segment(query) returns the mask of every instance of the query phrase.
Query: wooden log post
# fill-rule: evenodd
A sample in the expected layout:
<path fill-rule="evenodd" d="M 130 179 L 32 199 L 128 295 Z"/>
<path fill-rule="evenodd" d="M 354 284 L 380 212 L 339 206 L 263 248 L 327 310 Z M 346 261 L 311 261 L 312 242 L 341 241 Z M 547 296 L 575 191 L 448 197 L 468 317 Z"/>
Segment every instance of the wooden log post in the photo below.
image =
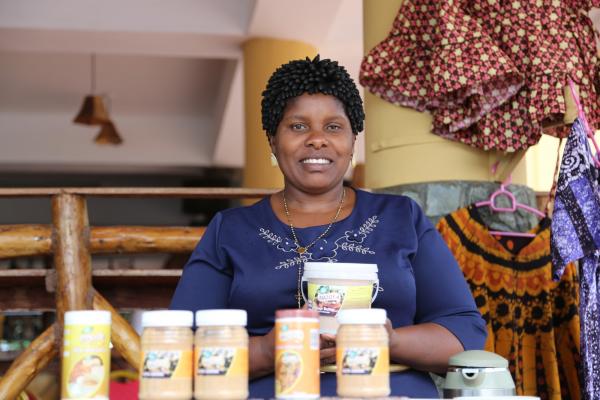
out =
<path fill-rule="evenodd" d="M 89 239 L 90 233 L 85 198 L 78 195 L 62 194 L 53 197 L 52 202 L 53 224 L 54 228 L 53 239 L 54 260 L 57 276 L 56 300 L 57 308 L 57 319 L 61 333 L 63 326 L 64 311 L 91 309 L 91 292 L 92 276 L 91 257 L 89 249 Z"/>
<path fill-rule="evenodd" d="M 28 346 L 11 365 L 7 372 L 0 380 L 0 399 L 4 399 L 8 400 L 15 399 L 26 387 L 29 383 L 57 354 L 59 347 L 56 342 L 58 325 L 54 324 L 49 327 Z"/>
<path fill-rule="evenodd" d="M 110 311 L 112 319 L 111 326 L 111 339 L 112 343 L 117 350 L 131 366 L 138 370 L 140 363 L 141 345 L 139 336 L 131 326 L 111 305 L 107 300 L 94 290 L 93 293 L 93 306 L 95 310 L 99 310 Z"/>
<path fill-rule="evenodd" d="M 56 338 L 61 367 L 63 360 L 62 347 L 63 349 L 64 315 L 65 311 L 91 309 L 92 303 L 91 293 L 92 275 L 91 256 L 89 250 L 89 226 L 86 203 L 83 196 L 67 194 L 61 194 L 53 197 L 52 201 L 53 231 L 53 243 L 54 261 L 56 272 L 56 310 L 57 332 Z"/>

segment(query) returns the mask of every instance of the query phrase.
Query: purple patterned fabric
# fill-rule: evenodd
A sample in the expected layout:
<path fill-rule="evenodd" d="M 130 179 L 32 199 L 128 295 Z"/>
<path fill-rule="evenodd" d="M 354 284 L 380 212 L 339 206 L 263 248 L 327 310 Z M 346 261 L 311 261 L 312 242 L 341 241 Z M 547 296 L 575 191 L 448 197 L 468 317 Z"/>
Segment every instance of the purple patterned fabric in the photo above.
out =
<path fill-rule="evenodd" d="M 557 187 L 551 230 L 551 245 L 555 279 L 559 279 L 566 265 L 570 262 L 579 260 L 580 288 L 581 357 L 583 368 L 582 399 L 600 399 L 600 295 L 597 284 L 600 280 L 600 188 L 598 180 L 599 173 L 594 164 L 590 148 L 582 122 L 579 118 L 574 124 L 564 150 Z"/>

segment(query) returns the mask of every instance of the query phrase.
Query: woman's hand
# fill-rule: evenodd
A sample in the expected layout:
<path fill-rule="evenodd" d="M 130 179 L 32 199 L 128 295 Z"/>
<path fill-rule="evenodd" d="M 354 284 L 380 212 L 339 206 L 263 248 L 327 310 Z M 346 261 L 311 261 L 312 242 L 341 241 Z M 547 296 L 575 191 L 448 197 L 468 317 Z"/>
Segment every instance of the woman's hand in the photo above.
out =
<path fill-rule="evenodd" d="M 397 347 L 398 343 L 400 339 L 399 338 L 400 335 L 394 330 L 390 319 L 388 317 L 386 320 L 385 327 L 388 334 L 388 340 L 389 338 L 388 345 L 390 349 L 398 348 Z"/>
<path fill-rule="evenodd" d="M 269 333 L 263 336 L 254 336 L 249 338 L 249 374 L 251 379 L 266 375 L 272 373 L 274 370 L 274 360 L 275 338 L 275 329 L 273 328 Z"/>
<path fill-rule="evenodd" d="M 324 365 L 335 364 L 336 360 L 336 339 L 335 335 L 327 334 L 320 334 L 320 362 L 322 366 Z"/>
<path fill-rule="evenodd" d="M 391 322 L 388 318 L 385 325 L 389 339 L 390 362 L 406 365 L 418 370 L 439 373 L 445 373 L 447 369 L 449 357 L 464 350 L 460 341 L 448 330 L 442 326 L 434 323 L 425 323 L 401 327 L 393 329 Z"/>

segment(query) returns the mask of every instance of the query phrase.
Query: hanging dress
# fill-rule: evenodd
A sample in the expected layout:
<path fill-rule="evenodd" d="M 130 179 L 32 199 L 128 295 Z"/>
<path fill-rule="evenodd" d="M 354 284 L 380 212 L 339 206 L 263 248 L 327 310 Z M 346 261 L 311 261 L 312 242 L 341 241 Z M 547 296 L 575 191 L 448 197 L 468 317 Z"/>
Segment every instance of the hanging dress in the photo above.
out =
<path fill-rule="evenodd" d="M 432 112 L 434 134 L 487 150 L 494 149 L 512 152 L 536 144 L 541 137 L 542 126 L 561 123 L 566 110 L 564 89 L 569 77 L 577 83 L 590 123 L 594 126 L 600 126 L 600 73 L 593 25 L 587 13 L 592 6 L 600 7 L 600 0 L 406 0 L 402 4 L 389 35 L 366 55 L 361 65 L 359 80 L 364 87 L 376 95 L 394 104 Z M 548 130 L 559 137 L 568 136 L 568 128 L 560 125 Z"/>
<path fill-rule="evenodd" d="M 543 218 L 537 227 L 531 230 L 536 236 L 532 238 L 504 237 L 497 238 L 491 235 L 475 206 L 458 209 L 438 222 L 437 228 L 457 260 L 470 287 L 477 305 L 487 324 L 488 336 L 485 349 L 496 353 L 508 359 L 510 371 L 516 384 L 517 394 L 538 396 L 542 399 L 580 399 L 580 389 L 578 372 L 580 365 L 579 348 L 578 286 L 575 264 L 568 264 L 561 280 L 557 282 L 552 280 L 552 268 L 550 252 L 550 219 Z"/>
<path fill-rule="evenodd" d="M 565 146 L 557 186 L 553 215 L 551 241 L 553 262 L 555 269 L 555 280 L 565 275 L 565 265 L 579 259 L 580 283 L 581 351 L 583 378 L 582 387 L 584 399 L 595 400 L 600 398 L 600 294 L 598 286 L 600 279 L 600 199 L 600 187 L 598 181 L 598 169 L 594 166 L 582 119 L 577 119 Z"/>

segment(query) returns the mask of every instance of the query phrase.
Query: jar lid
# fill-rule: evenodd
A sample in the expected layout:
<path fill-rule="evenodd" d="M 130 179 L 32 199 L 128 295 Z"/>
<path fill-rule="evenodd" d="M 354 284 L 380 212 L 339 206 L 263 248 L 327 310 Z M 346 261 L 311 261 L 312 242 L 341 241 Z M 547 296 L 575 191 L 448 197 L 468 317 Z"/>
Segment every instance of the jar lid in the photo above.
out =
<path fill-rule="evenodd" d="M 247 313 L 245 310 L 233 309 L 213 309 L 211 310 L 201 310 L 196 312 L 195 316 L 196 326 L 225 326 L 229 325 L 240 326 L 247 326 Z"/>
<path fill-rule="evenodd" d="M 378 269 L 377 264 L 357 263 L 343 263 L 321 262 L 305 262 L 303 276 L 305 280 L 312 279 L 353 280 L 358 280 L 377 281 L 378 275 Z"/>
<path fill-rule="evenodd" d="M 298 309 L 283 309 L 281 310 L 277 310 L 275 314 L 275 319 L 286 318 L 318 318 L 319 314 L 316 310 Z"/>
<path fill-rule="evenodd" d="M 337 317 L 337 321 L 341 324 L 377 324 L 381 325 L 385 324 L 387 316 L 386 310 L 384 309 L 372 308 L 374 309 L 343 309 L 338 312 Z"/>
<path fill-rule="evenodd" d="M 142 327 L 192 327 L 193 323 L 193 312 L 184 310 L 161 310 L 157 311 L 147 311 L 142 314 Z"/>
<path fill-rule="evenodd" d="M 67 324 L 111 324 L 111 314 L 109 311 L 91 310 L 78 310 L 76 311 L 66 311 L 64 315 L 64 323 Z"/>

